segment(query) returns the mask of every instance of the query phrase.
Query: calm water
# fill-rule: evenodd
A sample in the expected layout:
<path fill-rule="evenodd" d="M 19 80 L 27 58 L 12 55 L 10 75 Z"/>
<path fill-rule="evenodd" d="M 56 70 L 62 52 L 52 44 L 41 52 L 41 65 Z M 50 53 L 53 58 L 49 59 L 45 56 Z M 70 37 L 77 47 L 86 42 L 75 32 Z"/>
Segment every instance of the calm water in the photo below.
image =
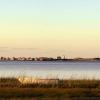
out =
<path fill-rule="evenodd" d="M 0 75 L 1 77 L 18 76 L 23 76 L 21 75 L 28 76 L 32 76 L 44 78 L 53 78 L 51 77 L 59 78 L 57 77 L 62 78 L 96 78 L 100 79 L 100 62 L 27 62 L 29 61 L 23 62 L 18 61 L 15 61 L 11 62 L 0 62 Z"/>

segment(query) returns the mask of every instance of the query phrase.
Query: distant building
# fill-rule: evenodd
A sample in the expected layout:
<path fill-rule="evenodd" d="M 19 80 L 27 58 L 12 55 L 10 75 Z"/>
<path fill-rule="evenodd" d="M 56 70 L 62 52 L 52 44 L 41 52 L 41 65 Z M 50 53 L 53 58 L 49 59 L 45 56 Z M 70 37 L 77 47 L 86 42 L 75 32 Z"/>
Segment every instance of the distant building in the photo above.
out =
<path fill-rule="evenodd" d="M 46 57 L 40 57 L 39 60 L 42 61 L 47 61 L 49 59 Z"/>
<path fill-rule="evenodd" d="M 40 58 L 35 58 L 35 61 L 47 61 L 52 60 L 50 58 L 46 57 L 38 57 Z"/>
<path fill-rule="evenodd" d="M 58 55 L 57 60 L 61 60 L 62 59 L 60 55 L 59 57 Z"/>
<path fill-rule="evenodd" d="M 37 57 L 33 60 L 38 61 L 39 61 L 39 57 L 38 59 Z"/>

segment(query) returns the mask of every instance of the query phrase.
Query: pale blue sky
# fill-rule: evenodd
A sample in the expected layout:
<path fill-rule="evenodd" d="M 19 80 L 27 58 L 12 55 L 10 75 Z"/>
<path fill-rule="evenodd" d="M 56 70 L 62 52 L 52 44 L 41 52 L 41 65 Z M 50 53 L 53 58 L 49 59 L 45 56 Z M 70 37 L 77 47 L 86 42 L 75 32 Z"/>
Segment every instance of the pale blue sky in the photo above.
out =
<path fill-rule="evenodd" d="M 0 1 L 0 18 L 2 18 L 2 20 L 0 21 L 6 22 L 4 21 L 13 22 L 18 21 L 18 22 L 22 21 L 22 20 L 27 22 L 32 21 L 34 24 L 34 21 L 41 23 L 42 22 L 56 23 L 62 23 L 67 24 L 65 23 L 70 23 L 70 22 L 74 24 L 75 22 L 80 23 L 82 21 L 88 20 L 93 21 L 93 20 L 97 21 L 99 20 L 100 22 L 100 12 L 99 14 L 100 8 L 100 1 L 98 0 L 4 0 Z"/>
<path fill-rule="evenodd" d="M 18 50 L 12 49 L 7 49 L 2 52 L 0 50 L 0 54 L 5 56 L 6 55 L 11 56 L 15 55 L 29 56 L 33 55 L 34 56 L 53 56 L 62 55 L 64 54 L 73 57 L 79 56 L 83 56 L 90 57 L 99 56 L 98 54 L 100 50 L 100 45 L 99 47 L 100 42 L 99 38 L 100 34 L 100 0 L 4 0 L 0 1 L 0 28 L 1 26 L 0 35 L 0 44 L 2 49 L 2 47 L 13 48 L 23 48 L 25 52 L 23 54 L 22 49 L 16 49 Z M 28 50 L 30 49 L 28 48 L 34 48 L 32 49 Z"/>

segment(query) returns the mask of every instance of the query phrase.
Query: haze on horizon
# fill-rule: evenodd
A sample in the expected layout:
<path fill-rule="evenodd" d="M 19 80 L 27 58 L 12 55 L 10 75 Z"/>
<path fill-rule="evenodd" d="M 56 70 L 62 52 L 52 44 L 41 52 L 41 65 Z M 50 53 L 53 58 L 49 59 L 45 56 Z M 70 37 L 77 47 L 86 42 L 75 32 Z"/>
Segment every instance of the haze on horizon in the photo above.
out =
<path fill-rule="evenodd" d="M 1 1 L 0 2 L 0 55 L 3 56 L 44 56 L 55 57 L 58 55 L 62 56 L 63 55 L 70 57 L 99 57 L 100 55 L 100 0 L 3 0 Z"/>

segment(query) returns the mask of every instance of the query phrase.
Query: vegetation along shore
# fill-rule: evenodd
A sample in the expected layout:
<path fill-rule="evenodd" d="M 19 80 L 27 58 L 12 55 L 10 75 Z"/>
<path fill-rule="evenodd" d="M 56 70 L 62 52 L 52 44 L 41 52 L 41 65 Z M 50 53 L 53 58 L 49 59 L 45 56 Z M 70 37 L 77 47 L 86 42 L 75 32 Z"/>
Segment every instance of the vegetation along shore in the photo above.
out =
<path fill-rule="evenodd" d="M 67 80 L 55 79 L 38 79 L 35 81 L 29 81 L 25 82 L 26 78 L 23 78 L 23 82 L 22 79 L 20 82 L 19 78 L 0 78 L 0 100 L 100 100 L 100 80 L 75 80 L 71 79 Z"/>

